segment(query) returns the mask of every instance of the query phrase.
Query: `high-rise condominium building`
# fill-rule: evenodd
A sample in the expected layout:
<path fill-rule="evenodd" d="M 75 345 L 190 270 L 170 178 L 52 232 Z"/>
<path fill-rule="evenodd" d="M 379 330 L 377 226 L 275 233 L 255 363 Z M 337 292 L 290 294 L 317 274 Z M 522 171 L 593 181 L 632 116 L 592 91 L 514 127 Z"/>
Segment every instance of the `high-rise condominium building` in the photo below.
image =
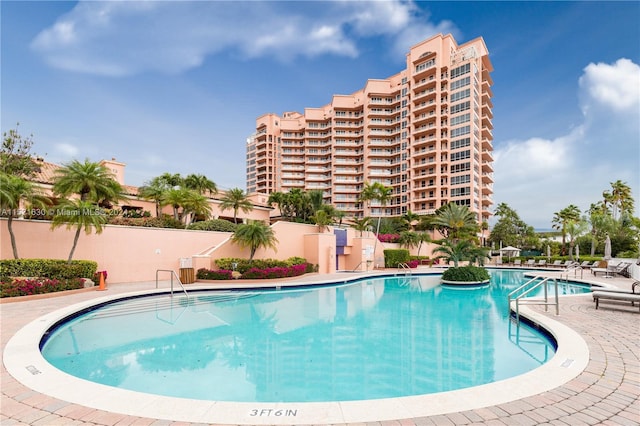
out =
<path fill-rule="evenodd" d="M 379 216 L 400 216 L 410 211 L 417 214 L 429 214 L 450 201 L 467 206 L 477 214 L 479 222 L 488 220 L 492 203 L 492 81 L 490 74 L 492 67 L 484 41 L 480 37 L 459 46 L 451 35 L 437 35 L 412 47 L 406 57 L 406 68 L 390 78 L 368 80 L 363 89 L 348 95 L 334 95 L 330 103 L 319 108 L 305 108 L 304 113 L 286 112 L 281 115 L 270 113 L 257 118 L 255 133 L 247 140 L 247 191 L 260 193 L 287 192 L 295 188 L 305 191 L 323 190 L 325 202 L 346 213 L 346 217 Z M 375 202 L 365 203 L 358 200 L 365 184 L 379 182 L 392 189 L 393 195 L 385 206 Z"/>

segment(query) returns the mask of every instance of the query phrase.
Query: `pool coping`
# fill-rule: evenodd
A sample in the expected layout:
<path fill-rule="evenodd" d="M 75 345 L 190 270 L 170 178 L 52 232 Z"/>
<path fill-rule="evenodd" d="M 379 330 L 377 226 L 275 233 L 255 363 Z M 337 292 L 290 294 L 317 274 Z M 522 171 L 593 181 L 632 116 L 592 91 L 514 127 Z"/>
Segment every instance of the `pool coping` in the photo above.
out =
<path fill-rule="evenodd" d="M 51 312 L 28 323 L 9 340 L 4 351 L 4 363 L 7 370 L 16 379 L 35 391 L 66 401 L 101 410 L 134 416 L 197 423 L 214 423 L 252 425 L 265 424 L 318 424 L 380 421 L 422 417 L 458 412 L 506 403 L 538 394 L 559 387 L 579 375 L 589 363 L 589 346 L 579 334 L 561 323 L 526 307 L 521 308 L 521 315 L 544 328 L 556 339 L 558 346 L 556 353 L 547 363 L 525 374 L 483 385 L 459 390 L 416 396 L 357 401 L 301 403 L 256 403 L 207 401 L 167 397 L 119 389 L 82 380 L 67 374 L 50 365 L 42 356 L 39 349 L 40 339 L 52 325 L 79 310 L 110 301 L 150 293 L 165 293 L 166 289 L 123 293 L 77 303 Z M 353 276 L 344 282 L 379 276 L 379 274 Z M 313 281 L 313 285 L 336 284 L 335 279 Z M 190 285 L 191 289 L 211 289 L 211 287 Z M 287 282 L 283 287 L 301 285 L 295 282 Z"/>

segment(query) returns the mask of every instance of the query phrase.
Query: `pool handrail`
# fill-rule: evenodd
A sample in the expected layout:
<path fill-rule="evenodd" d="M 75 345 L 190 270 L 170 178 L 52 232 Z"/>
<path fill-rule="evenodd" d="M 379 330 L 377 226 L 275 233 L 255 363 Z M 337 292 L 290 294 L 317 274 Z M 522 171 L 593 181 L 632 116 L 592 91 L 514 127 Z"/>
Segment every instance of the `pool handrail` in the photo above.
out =
<path fill-rule="evenodd" d="M 548 292 L 547 285 L 544 285 L 544 302 L 533 301 L 531 300 L 521 302 L 524 304 L 530 304 L 545 305 L 545 311 L 548 311 L 548 305 L 555 305 L 556 311 L 556 315 L 559 315 L 559 302 L 558 283 L 557 278 L 537 276 L 532 278 L 522 285 L 508 294 L 508 308 L 511 312 L 511 305 L 512 297 L 519 292 L 523 292 L 514 298 L 516 307 L 515 311 L 516 315 L 516 321 L 519 325 L 520 319 L 519 311 L 520 299 L 521 299 L 548 281 L 553 279 L 555 292 L 555 303 L 550 303 L 548 299 Z M 523 290 L 527 287 L 531 287 L 526 290 Z M 541 281 L 536 282 L 537 280 Z"/>
<path fill-rule="evenodd" d="M 176 279 L 182 289 L 182 290 L 187 298 L 189 297 L 185 288 L 183 284 L 178 276 L 175 272 L 175 271 L 168 269 L 157 269 L 156 272 L 156 290 L 158 287 L 158 273 L 161 272 L 170 272 L 171 274 L 171 295 L 173 295 L 173 277 L 175 276 Z"/>

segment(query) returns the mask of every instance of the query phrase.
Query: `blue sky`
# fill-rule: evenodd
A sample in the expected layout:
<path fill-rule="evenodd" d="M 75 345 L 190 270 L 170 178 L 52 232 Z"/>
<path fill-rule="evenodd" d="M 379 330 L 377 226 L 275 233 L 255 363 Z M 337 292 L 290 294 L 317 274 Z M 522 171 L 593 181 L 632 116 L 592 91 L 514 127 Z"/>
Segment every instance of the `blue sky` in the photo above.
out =
<path fill-rule="evenodd" d="M 638 213 L 640 191 L 640 2 L 411 2 L 386 0 L 371 2 L 350 1 L 324 2 L 121 1 L 117 2 L 2 1 L 1 125 L 3 133 L 17 125 L 23 135 L 33 134 L 35 152 L 50 162 L 63 163 L 73 160 L 114 158 L 126 164 L 126 184 L 139 185 L 165 172 L 205 174 L 222 188 L 245 187 L 245 140 L 254 130 L 256 117 L 268 112 L 300 111 L 329 103 L 333 94 L 348 94 L 363 88 L 367 78 L 387 78 L 405 67 L 405 54 L 411 45 L 438 33 L 452 33 L 460 45 L 481 35 L 485 39 L 493 65 L 495 174 L 494 201 L 508 203 L 530 226 L 549 228 L 554 213 L 573 203 L 585 210 L 618 178 L 632 187 Z"/>

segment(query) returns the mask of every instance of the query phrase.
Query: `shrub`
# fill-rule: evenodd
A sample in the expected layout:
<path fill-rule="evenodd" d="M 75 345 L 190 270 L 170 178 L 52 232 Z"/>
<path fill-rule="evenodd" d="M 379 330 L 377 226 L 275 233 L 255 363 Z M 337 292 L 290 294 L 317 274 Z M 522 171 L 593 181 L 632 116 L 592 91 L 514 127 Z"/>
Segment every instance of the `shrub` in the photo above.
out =
<path fill-rule="evenodd" d="M 211 270 L 204 268 L 202 268 L 197 271 L 196 275 L 197 279 L 210 280 L 232 280 L 232 270 L 226 270 L 222 269 L 218 270 Z"/>
<path fill-rule="evenodd" d="M 451 268 L 444 271 L 442 275 L 442 279 L 448 281 L 461 281 L 472 282 L 485 281 L 490 279 L 489 273 L 485 268 L 474 266 L 461 266 L 463 267 Z"/>
<path fill-rule="evenodd" d="M 400 236 L 401 235 L 393 233 L 395 234 L 379 234 L 378 236 L 378 240 L 384 243 L 396 243 L 400 240 Z"/>
<path fill-rule="evenodd" d="M 385 268 L 393 268 L 397 267 L 401 263 L 408 263 L 410 261 L 410 257 L 409 250 L 405 249 L 384 249 Z"/>
<path fill-rule="evenodd" d="M 0 260 L 0 269 L 4 277 L 40 277 L 56 279 L 88 278 L 92 279 L 97 269 L 97 262 L 84 260 L 73 260 L 70 265 L 66 260 L 54 259 L 7 259 L 5 260 Z"/>
<path fill-rule="evenodd" d="M 241 279 L 272 279 L 299 276 L 305 274 L 307 268 L 307 264 L 299 264 L 288 267 L 273 267 L 264 269 L 254 268 L 249 269 L 248 271 L 242 274 Z"/>
<path fill-rule="evenodd" d="M 275 267 L 289 267 L 300 264 L 307 264 L 306 259 L 299 257 L 292 257 L 286 260 L 266 259 L 253 259 L 250 263 L 248 259 L 240 258 L 223 258 L 215 260 L 216 266 L 220 269 L 234 270 L 234 263 L 235 265 L 235 271 L 242 273 L 246 273 L 250 268 L 265 269 Z M 313 270 L 313 265 L 311 265 L 311 266 Z"/>
<path fill-rule="evenodd" d="M 80 278 L 75 278 L 62 280 L 43 278 L 38 278 L 34 279 L 4 280 L 0 281 L 0 298 L 22 296 L 63 291 L 67 290 L 80 289 L 84 287 L 84 280 Z"/>
<path fill-rule="evenodd" d="M 184 224 L 170 216 L 166 215 L 162 217 L 127 217 L 117 216 L 109 217 L 109 224 L 113 225 L 128 226 L 135 226 L 161 228 L 184 229 Z"/>
<path fill-rule="evenodd" d="M 196 230 L 208 231 L 229 232 L 233 232 L 237 229 L 237 225 L 229 221 L 222 219 L 212 219 L 214 220 L 201 221 L 190 224 L 187 229 Z"/>

